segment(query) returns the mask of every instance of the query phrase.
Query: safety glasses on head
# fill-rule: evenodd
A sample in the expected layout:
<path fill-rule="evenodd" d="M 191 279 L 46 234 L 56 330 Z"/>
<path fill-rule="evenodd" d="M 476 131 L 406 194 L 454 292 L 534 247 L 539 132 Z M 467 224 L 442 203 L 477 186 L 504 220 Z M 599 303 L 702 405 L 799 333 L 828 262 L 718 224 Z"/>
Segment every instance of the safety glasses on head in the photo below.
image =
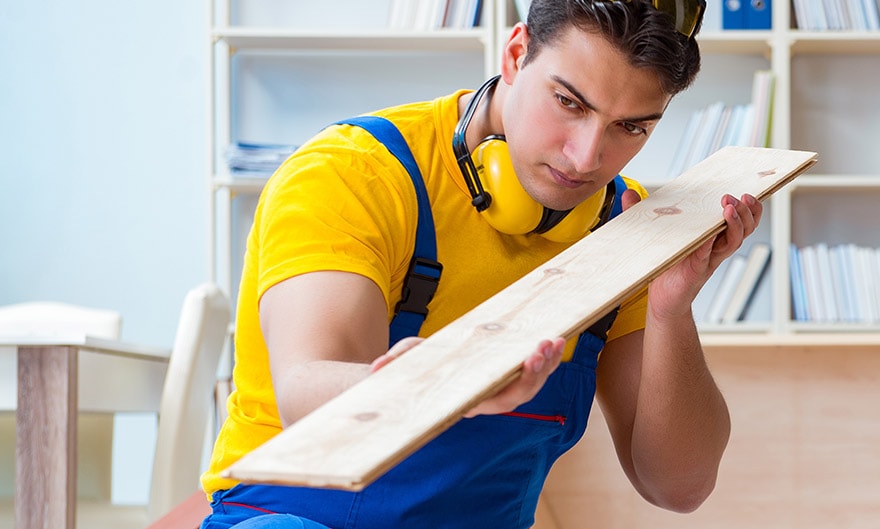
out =
<path fill-rule="evenodd" d="M 706 8 L 706 0 L 651 0 L 652 5 L 658 10 L 668 14 L 672 19 L 676 30 L 683 35 L 689 38 L 693 37 L 695 30 L 699 27 Z"/>

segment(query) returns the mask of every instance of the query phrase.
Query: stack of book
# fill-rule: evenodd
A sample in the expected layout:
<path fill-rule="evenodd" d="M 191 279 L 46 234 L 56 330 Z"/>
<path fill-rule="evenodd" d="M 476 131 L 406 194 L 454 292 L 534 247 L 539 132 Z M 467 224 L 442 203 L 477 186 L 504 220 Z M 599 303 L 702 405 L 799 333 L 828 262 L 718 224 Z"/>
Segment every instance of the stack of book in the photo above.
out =
<path fill-rule="evenodd" d="M 480 21 L 482 9 L 482 0 L 391 0 L 388 25 L 389 29 L 408 30 L 431 30 L 445 28 L 464 29 L 473 28 L 480 25 Z"/>
<path fill-rule="evenodd" d="M 767 270 L 771 252 L 770 246 L 765 243 L 758 242 L 753 244 L 747 255 L 735 254 L 728 259 L 728 263 L 722 275 L 720 284 L 713 297 L 705 318 L 706 323 L 719 323 L 730 324 L 744 319 L 753 300 L 759 285 Z"/>
<path fill-rule="evenodd" d="M 880 323 L 880 250 L 851 244 L 832 245 L 820 244 L 799 248 L 792 243 L 789 254 L 789 265 L 791 281 L 793 316 L 796 321 L 827 323 Z"/>
<path fill-rule="evenodd" d="M 755 71 L 753 81 L 752 100 L 749 104 L 729 105 L 717 102 L 697 111 L 691 115 L 670 167 L 668 177 L 673 178 L 723 147 L 730 145 L 764 147 L 768 146 L 770 136 L 774 80 L 772 72 L 765 70 Z"/>
<path fill-rule="evenodd" d="M 793 0 L 794 12 L 798 29 L 807 30 L 865 30 L 870 31 L 880 29 L 880 7 L 878 7 L 878 0 Z"/>
<path fill-rule="evenodd" d="M 272 174 L 295 150 L 296 146 L 274 144 L 238 142 L 228 146 L 226 153 L 226 160 L 231 175 L 237 177 L 251 177 L 264 178 Z"/>

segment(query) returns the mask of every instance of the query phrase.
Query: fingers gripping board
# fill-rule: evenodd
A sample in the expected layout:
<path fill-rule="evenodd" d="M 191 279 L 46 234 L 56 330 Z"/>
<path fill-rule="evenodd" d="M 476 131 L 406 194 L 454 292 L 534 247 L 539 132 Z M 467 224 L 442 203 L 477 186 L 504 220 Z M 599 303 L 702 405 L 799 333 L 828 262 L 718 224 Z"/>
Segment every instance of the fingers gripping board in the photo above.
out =
<path fill-rule="evenodd" d="M 360 490 L 459 420 L 466 411 L 519 376 L 522 363 L 544 338 L 573 337 L 724 228 L 721 199 L 725 193 L 738 197 L 748 192 L 762 201 L 816 162 L 816 153 L 762 148 L 728 147 L 715 153 L 602 227 L 453 322 L 383 368 L 308 415 L 231 466 L 224 475 L 240 481 Z"/>

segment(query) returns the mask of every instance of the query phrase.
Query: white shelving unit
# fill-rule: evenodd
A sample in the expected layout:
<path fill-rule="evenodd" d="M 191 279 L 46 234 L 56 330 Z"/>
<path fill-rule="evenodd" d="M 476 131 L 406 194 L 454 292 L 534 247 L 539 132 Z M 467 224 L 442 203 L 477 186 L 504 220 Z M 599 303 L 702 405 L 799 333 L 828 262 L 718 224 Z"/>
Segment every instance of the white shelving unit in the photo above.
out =
<path fill-rule="evenodd" d="M 233 178 L 226 168 L 222 152 L 233 141 L 258 141 L 296 145 L 337 119 L 399 103 L 433 98 L 463 87 L 476 87 L 497 71 L 499 51 L 517 17 L 513 0 L 484 0 L 481 26 L 473 29 L 416 31 L 386 29 L 391 0 L 330 0 L 324 3 L 287 2 L 282 0 L 211 0 L 210 124 L 211 274 L 230 294 L 236 294 L 242 246 L 263 180 Z M 771 147 L 818 151 L 820 162 L 808 173 L 782 190 L 765 205 L 766 217 L 753 239 L 772 245 L 771 267 L 762 287 L 757 314 L 733 325 L 700 325 L 708 340 L 725 340 L 729 334 L 767 345 L 816 333 L 831 336 L 822 342 L 846 342 L 880 332 L 879 325 L 824 325 L 792 322 L 788 265 L 788 243 L 815 244 L 829 233 L 823 225 L 833 226 L 840 241 L 880 247 L 880 212 L 873 205 L 880 204 L 880 150 L 875 143 L 880 134 L 880 108 L 875 91 L 880 84 L 880 32 L 804 32 L 791 27 L 790 2 L 774 2 L 772 31 L 723 31 L 705 26 L 699 38 L 703 55 L 703 70 L 695 86 L 675 99 L 645 149 L 624 171 L 650 187 L 661 185 L 690 113 L 713 102 L 744 103 L 750 100 L 753 71 L 768 68 L 776 74 Z M 713 293 L 711 281 L 694 308 L 699 313 Z M 709 9 L 719 9 L 718 2 L 710 2 Z"/>
<path fill-rule="evenodd" d="M 496 70 L 495 25 L 486 22 L 472 29 L 441 29 L 428 31 L 387 29 L 391 1 L 334 0 L 322 3 L 232 0 L 210 0 L 209 143 L 210 147 L 209 178 L 211 222 L 210 274 L 231 295 L 236 295 L 243 245 L 255 201 L 266 179 L 233 177 L 223 160 L 226 147 L 234 141 L 271 142 L 298 146 L 325 125 L 339 119 L 407 101 L 431 99 L 464 86 L 477 86 Z M 494 21 L 494 1 L 483 5 L 482 21 Z"/>

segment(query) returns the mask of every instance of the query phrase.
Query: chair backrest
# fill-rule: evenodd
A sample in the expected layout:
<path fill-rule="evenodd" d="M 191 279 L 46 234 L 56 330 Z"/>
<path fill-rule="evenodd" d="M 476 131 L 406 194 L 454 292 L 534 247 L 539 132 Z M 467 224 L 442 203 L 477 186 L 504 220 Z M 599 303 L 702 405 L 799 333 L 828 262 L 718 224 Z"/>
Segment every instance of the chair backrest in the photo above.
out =
<path fill-rule="evenodd" d="M 190 290 L 184 301 L 163 389 L 158 422 L 157 440 L 148 511 L 150 521 L 158 518 L 189 497 L 198 489 L 206 431 L 213 413 L 213 393 L 219 360 L 226 341 L 231 314 L 231 304 L 228 298 L 216 285 L 207 283 Z"/>

